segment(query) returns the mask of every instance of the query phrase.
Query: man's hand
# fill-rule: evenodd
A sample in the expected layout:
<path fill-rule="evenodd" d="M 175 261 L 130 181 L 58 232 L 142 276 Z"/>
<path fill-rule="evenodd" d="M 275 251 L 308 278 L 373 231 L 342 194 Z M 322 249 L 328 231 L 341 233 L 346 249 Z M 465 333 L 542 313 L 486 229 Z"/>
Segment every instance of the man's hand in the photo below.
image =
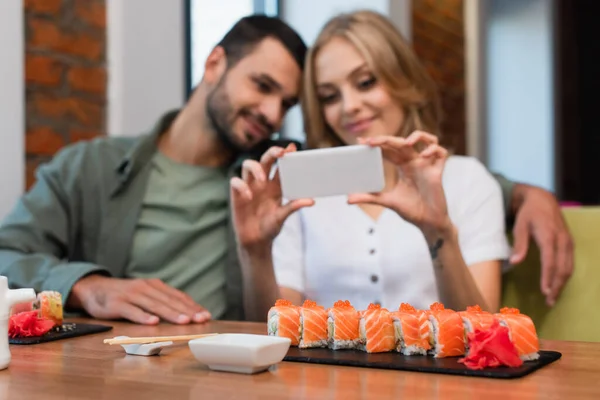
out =
<path fill-rule="evenodd" d="M 157 279 L 123 279 L 111 278 L 99 275 L 89 275 L 78 281 L 74 286 L 68 300 L 68 305 L 77 308 L 82 308 L 95 318 L 102 319 L 118 319 L 123 318 L 136 323 L 151 325 L 157 324 L 161 319 L 176 324 L 187 324 L 191 322 L 201 323 L 209 320 L 211 316 L 209 312 L 201 306 L 195 303 L 190 296 L 172 287 Z"/>
<path fill-rule="evenodd" d="M 572 274 L 574 266 L 574 246 L 572 238 L 555 197 L 550 193 L 540 188 L 522 184 L 516 184 L 513 193 L 513 211 L 517 214 L 513 231 L 514 239 L 513 255 L 510 260 L 512 264 L 517 264 L 523 261 L 528 251 L 530 235 L 532 236 L 540 250 L 542 266 L 541 277 L 541 289 L 546 297 L 546 301 L 549 306 L 553 306 L 560 292 Z"/>

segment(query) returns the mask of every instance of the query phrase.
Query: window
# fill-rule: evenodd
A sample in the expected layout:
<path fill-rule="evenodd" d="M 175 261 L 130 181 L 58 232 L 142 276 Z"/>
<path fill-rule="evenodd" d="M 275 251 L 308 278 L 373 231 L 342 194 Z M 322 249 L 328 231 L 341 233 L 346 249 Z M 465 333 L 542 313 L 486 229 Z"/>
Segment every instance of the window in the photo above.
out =
<path fill-rule="evenodd" d="M 555 81 L 553 69 L 554 46 L 553 41 L 555 26 L 552 3 L 545 0 L 492 0 L 487 5 L 487 19 L 484 23 L 486 52 L 485 71 L 487 82 L 487 145 L 488 165 L 490 169 L 502 173 L 509 179 L 542 187 L 551 191 L 555 191 L 555 162 L 554 155 L 555 127 L 554 88 Z"/>
<path fill-rule="evenodd" d="M 223 0 L 219 1 L 209 0 L 186 0 L 186 51 L 186 82 L 187 96 L 201 80 L 203 73 L 205 61 L 211 50 L 236 21 L 245 16 L 255 13 L 262 13 L 276 17 L 279 13 L 279 0 Z"/>

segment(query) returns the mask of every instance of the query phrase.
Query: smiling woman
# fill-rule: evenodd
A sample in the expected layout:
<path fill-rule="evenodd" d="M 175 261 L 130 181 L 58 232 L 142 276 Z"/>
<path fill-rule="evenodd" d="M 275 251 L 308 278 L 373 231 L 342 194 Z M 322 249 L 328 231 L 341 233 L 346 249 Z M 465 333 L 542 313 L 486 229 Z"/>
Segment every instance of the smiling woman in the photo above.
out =
<path fill-rule="evenodd" d="M 313 148 L 362 144 L 380 148 L 383 156 L 385 188 L 377 193 L 362 193 L 314 199 L 296 199 L 282 204 L 278 180 L 244 179 L 249 196 L 237 189 L 233 204 L 236 216 L 236 231 L 240 239 L 245 281 L 244 292 L 248 319 L 264 320 L 270 307 L 279 298 L 284 298 L 299 306 L 305 298 L 329 308 L 339 299 L 347 300 L 359 310 L 372 305 L 394 310 L 405 302 L 418 309 L 428 309 L 431 303 L 440 302 L 452 309 L 464 309 L 472 304 L 493 312 L 499 308 L 501 263 L 510 255 L 505 233 L 502 193 L 498 184 L 477 159 L 450 155 L 439 143 L 440 119 L 438 94 L 432 81 L 403 37 L 388 18 L 378 13 L 365 10 L 337 15 L 325 24 L 307 55 L 302 104 L 308 145 Z M 263 168 L 266 174 L 272 161 L 267 157 L 260 164 L 249 162 L 243 169 Z"/>
<path fill-rule="evenodd" d="M 361 36 L 355 32 L 344 35 L 339 27 L 331 24 L 320 35 L 311 50 L 312 54 L 319 54 L 306 71 L 304 86 L 307 100 L 304 105 L 306 129 L 313 133 L 306 137 L 309 147 L 325 147 L 352 142 L 375 122 L 385 126 L 375 127 L 375 131 L 385 130 L 396 134 L 395 126 L 402 125 L 399 135 L 405 137 L 416 130 L 424 130 L 435 135 L 440 136 L 441 103 L 435 84 L 409 46 L 393 25 L 370 26 L 365 24 L 359 28 Z M 378 107 L 368 107 L 357 114 L 361 96 L 368 96 L 367 103 L 376 103 Z M 372 90 L 380 80 L 388 90 Z M 378 122 L 373 113 L 378 109 L 382 114 Z M 346 133 L 354 138 L 338 136 L 334 131 Z M 341 125 L 335 126 L 325 121 L 338 120 Z M 340 59 L 351 60 L 353 63 L 339 63 Z M 343 111 L 347 116 L 342 120 L 338 118 Z M 364 37 L 372 39 L 368 45 Z M 399 112 L 387 112 L 393 108 Z"/>

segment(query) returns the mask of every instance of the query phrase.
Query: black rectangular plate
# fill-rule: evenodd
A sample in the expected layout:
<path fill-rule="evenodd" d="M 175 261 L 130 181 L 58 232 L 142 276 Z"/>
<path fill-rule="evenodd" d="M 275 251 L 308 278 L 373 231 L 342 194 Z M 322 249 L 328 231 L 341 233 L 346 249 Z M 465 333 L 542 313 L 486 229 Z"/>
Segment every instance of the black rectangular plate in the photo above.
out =
<path fill-rule="evenodd" d="M 310 349 L 300 349 L 296 347 L 291 347 L 283 361 L 299 362 L 345 366 L 361 367 L 445 374 L 455 375 L 507 379 L 523 377 L 561 358 L 562 354 L 555 351 L 540 351 L 540 357 L 534 361 L 526 361 L 519 367 L 514 368 L 510 367 L 487 368 L 482 370 L 469 370 L 465 365 L 458 362 L 461 357 L 436 358 L 429 356 L 406 356 L 396 352 L 371 354 L 357 350 L 333 350 L 320 348 Z"/>
<path fill-rule="evenodd" d="M 57 331 L 53 330 L 42 336 L 36 337 L 9 338 L 9 344 L 20 345 L 29 345 L 77 337 L 92 334 L 104 332 L 111 330 L 113 326 L 95 324 L 75 323 L 65 323 L 61 329 Z"/>

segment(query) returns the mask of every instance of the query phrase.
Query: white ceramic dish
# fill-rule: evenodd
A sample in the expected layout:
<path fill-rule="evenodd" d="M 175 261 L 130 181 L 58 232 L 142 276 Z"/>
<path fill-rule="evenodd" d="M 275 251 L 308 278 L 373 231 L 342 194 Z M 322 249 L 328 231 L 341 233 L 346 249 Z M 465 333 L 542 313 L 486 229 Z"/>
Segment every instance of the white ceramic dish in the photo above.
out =
<path fill-rule="evenodd" d="M 265 371 L 271 366 L 282 361 L 290 346 L 291 342 L 289 338 L 252 334 L 223 334 L 190 340 L 188 344 L 191 351 L 197 360 L 213 370 L 249 374 Z"/>

